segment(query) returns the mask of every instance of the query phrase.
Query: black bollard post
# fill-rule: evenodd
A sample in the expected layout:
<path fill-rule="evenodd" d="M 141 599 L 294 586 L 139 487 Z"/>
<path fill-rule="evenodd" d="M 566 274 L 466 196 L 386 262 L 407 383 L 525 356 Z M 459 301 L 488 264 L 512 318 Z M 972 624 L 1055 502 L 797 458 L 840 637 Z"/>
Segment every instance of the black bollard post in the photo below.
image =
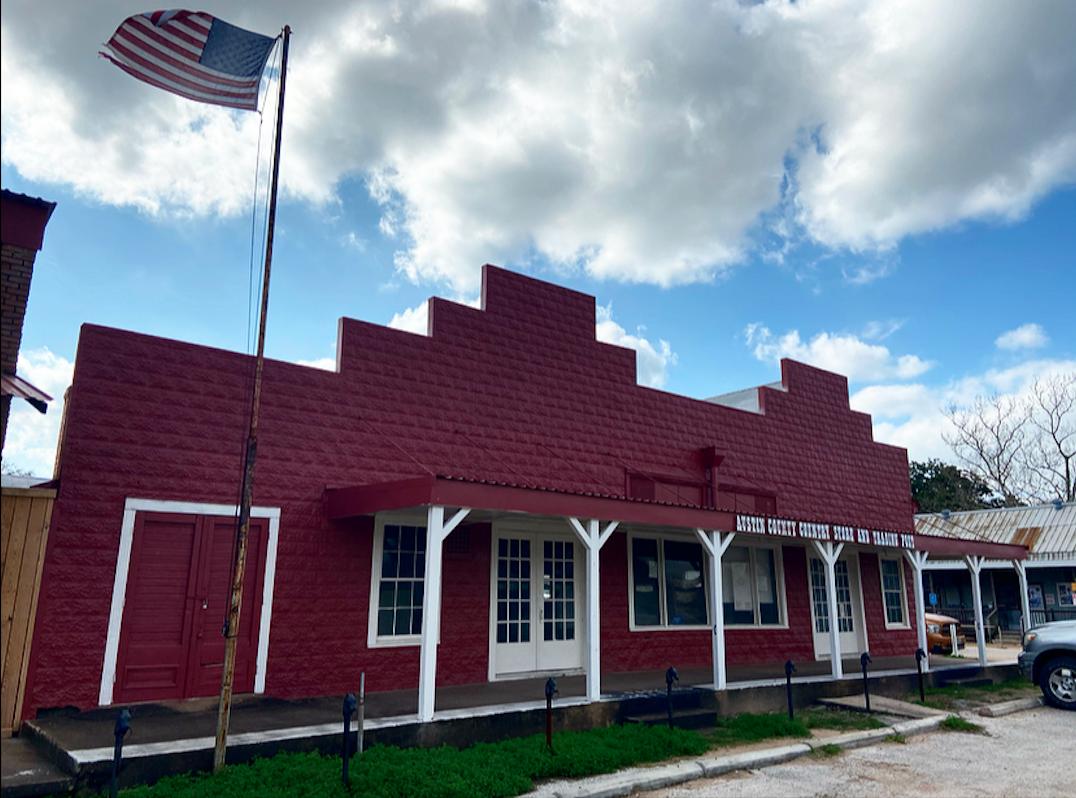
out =
<path fill-rule="evenodd" d="M 915 653 L 918 675 L 918 682 L 921 701 L 925 702 L 924 684 L 923 677 L 922 662 L 927 656 L 926 652 L 921 648 L 917 648 Z"/>
<path fill-rule="evenodd" d="M 350 723 L 351 717 L 356 711 L 357 702 L 354 694 L 350 693 L 345 696 L 342 709 L 343 715 L 343 759 L 342 782 L 346 788 L 349 784 L 350 735 Z"/>
<path fill-rule="evenodd" d="M 861 656 L 861 664 L 863 675 L 863 679 L 865 702 L 865 708 L 868 713 L 870 712 L 870 702 L 867 670 L 868 672 L 868 665 L 873 661 L 868 652 L 864 652 Z"/>
<path fill-rule="evenodd" d="M 110 798 L 116 798 L 118 791 L 118 778 L 121 764 L 123 741 L 130 729 L 131 712 L 125 708 L 119 713 L 114 729 L 115 740 L 114 757 L 110 785 Z"/>
<path fill-rule="evenodd" d="M 792 660 L 787 660 L 785 664 L 786 683 L 788 710 L 790 720 L 794 720 L 792 692 L 791 677 L 796 670 L 796 666 Z"/>
<path fill-rule="evenodd" d="M 546 730 L 547 746 L 552 752 L 552 701 L 553 695 L 559 692 L 557 688 L 556 682 L 553 678 L 549 678 L 545 685 L 545 693 L 547 705 L 546 722 Z"/>
<path fill-rule="evenodd" d="M 674 681 L 679 681 L 678 673 L 675 667 L 670 667 L 666 672 L 668 711 L 668 724 L 671 729 L 673 726 L 673 709 L 672 686 Z"/>

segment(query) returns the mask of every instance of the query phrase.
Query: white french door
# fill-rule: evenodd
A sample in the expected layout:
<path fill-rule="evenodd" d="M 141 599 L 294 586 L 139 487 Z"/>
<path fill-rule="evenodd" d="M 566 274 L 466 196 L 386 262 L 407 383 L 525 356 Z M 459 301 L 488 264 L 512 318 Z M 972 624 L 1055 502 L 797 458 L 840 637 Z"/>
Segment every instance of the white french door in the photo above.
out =
<path fill-rule="evenodd" d="M 842 558 L 835 563 L 835 581 L 837 596 L 837 624 L 842 658 L 863 651 L 862 606 L 858 569 L 855 565 L 855 556 L 848 559 Z M 809 569 L 814 648 L 816 658 L 828 658 L 830 654 L 830 620 L 826 589 L 826 573 L 824 561 L 818 558 L 809 558 Z"/>
<path fill-rule="evenodd" d="M 579 559 L 581 546 L 575 539 L 528 533 L 505 532 L 495 536 L 492 569 L 492 674 L 497 675 L 543 671 L 561 671 L 577 669 L 582 666 L 583 618 L 583 571 Z"/>

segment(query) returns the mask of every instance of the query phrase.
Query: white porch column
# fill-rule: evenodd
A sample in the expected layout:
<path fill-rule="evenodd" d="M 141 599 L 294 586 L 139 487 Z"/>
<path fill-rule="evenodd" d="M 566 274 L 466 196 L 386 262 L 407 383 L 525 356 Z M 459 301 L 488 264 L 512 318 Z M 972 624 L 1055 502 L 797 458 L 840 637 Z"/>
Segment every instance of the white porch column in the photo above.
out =
<path fill-rule="evenodd" d="M 916 601 L 916 623 L 918 647 L 929 655 L 929 650 L 927 644 L 925 616 L 925 599 L 923 580 L 923 570 L 929 556 L 929 552 L 904 550 L 904 557 L 913 569 Z M 923 671 L 929 671 L 929 656 L 923 659 Z"/>
<path fill-rule="evenodd" d="M 604 530 L 600 530 L 599 520 L 590 519 L 586 528 L 574 516 L 567 519 L 586 549 L 586 579 L 587 607 L 586 640 L 587 644 L 586 667 L 586 696 L 589 703 L 600 699 L 600 567 L 600 551 L 618 525 L 617 521 L 610 522 Z"/>
<path fill-rule="evenodd" d="M 1017 573 L 1019 584 L 1021 604 L 1021 633 L 1025 632 L 1031 628 L 1031 622 L 1028 585 L 1027 581 L 1026 566 L 1023 560 L 1013 560 L 1013 565 Z"/>
<path fill-rule="evenodd" d="M 714 686 L 716 690 L 725 690 L 727 686 L 727 678 L 723 608 L 723 588 L 721 558 L 736 535 L 735 531 L 722 536 L 719 531 L 706 531 L 696 527 L 696 535 L 709 554 L 710 568 L 710 616 L 712 623 L 712 659 Z"/>
<path fill-rule="evenodd" d="M 420 722 L 431 722 L 434 714 L 437 653 L 440 635 L 443 546 L 444 540 L 471 511 L 467 508 L 461 508 L 448 523 L 444 523 L 444 507 L 431 505 L 428 509 L 421 643 L 418 706 L 418 717 Z"/>
<path fill-rule="evenodd" d="M 973 555 L 965 555 L 965 559 L 971 578 L 975 616 L 975 623 L 979 663 L 981 667 L 985 667 L 987 663 L 985 645 L 985 628 L 982 604 L 980 577 L 984 557 Z"/>
<path fill-rule="evenodd" d="M 837 596 L 835 581 L 835 565 L 844 547 L 844 543 L 836 544 L 830 541 L 824 542 L 812 540 L 813 545 L 825 564 L 826 572 L 826 588 L 829 622 L 829 632 L 832 675 L 834 679 L 843 679 L 843 664 L 841 658 L 838 617 Z"/>

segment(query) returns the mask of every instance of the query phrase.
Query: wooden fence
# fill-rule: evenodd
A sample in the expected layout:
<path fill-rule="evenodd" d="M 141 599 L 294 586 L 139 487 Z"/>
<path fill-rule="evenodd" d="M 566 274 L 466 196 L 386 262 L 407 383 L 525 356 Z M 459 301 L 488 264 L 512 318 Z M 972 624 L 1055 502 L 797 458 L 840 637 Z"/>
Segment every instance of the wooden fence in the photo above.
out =
<path fill-rule="evenodd" d="M 2 488 L 2 499 L 2 624 L 2 682 L 0 686 L 2 717 L 2 737 L 9 737 L 19 729 L 26 675 L 50 520 L 56 491 L 42 488 Z"/>

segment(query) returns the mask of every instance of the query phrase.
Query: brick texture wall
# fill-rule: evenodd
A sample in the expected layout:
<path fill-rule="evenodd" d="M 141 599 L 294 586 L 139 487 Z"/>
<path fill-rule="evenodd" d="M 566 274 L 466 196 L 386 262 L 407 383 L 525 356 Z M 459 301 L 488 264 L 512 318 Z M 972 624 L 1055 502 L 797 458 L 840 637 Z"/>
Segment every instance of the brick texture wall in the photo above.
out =
<path fill-rule="evenodd" d="M 627 470 L 703 480 L 702 448 L 715 447 L 724 454 L 718 480 L 773 493 L 779 514 L 912 533 L 906 452 L 873 442 L 870 417 L 850 410 L 845 378 L 787 360 L 781 365 L 785 391 L 761 388 L 762 414 L 752 414 L 636 385 L 634 352 L 594 340 L 594 298 L 490 267 L 485 276 L 483 311 L 435 299 L 430 303 L 430 338 L 345 319 L 339 324 L 339 374 L 270 360 L 265 366 L 254 502 L 281 508 L 278 566 L 267 680 L 270 695 L 295 696 L 345 692 L 365 668 L 371 691 L 417 685 L 418 648 L 365 650 L 373 528 L 369 520 L 331 521 L 325 517 L 326 488 L 436 474 L 623 496 Z M 94 706 L 97 697 L 124 502 L 127 497 L 234 504 L 246 431 L 253 362 L 244 355 L 88 325 L 82 330 L 69 403 L 61 485 L 53 516 L 26 702 L 27 711 L 61 705 Z M 488 666 L 489 528 L 472 525 L 468 556 L 445 560 L 443 635 L 438 670 L 440 684 L 485 681 Z M 664 667 L 673 651 L 684 665 L 709 663 L 708 632 L 629 633 L 625 536 L 617 532 L 602 552 L 603 665 L 610 669 Z M 780 658 L 812 658 L 804 548 L 784 547 L 790 630 L 728 632 L 729 662 L 746 663 L 780 650 Z"/>

